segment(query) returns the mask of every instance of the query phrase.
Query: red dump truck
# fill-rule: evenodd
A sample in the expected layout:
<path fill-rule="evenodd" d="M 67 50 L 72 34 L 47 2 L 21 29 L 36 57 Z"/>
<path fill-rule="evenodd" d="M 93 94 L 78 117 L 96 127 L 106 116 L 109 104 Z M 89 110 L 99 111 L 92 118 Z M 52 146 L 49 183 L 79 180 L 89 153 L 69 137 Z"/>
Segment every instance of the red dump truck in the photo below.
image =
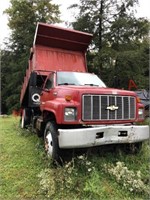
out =
<path fill-rule="evenodd" d="M 143 121 L 143 106 L 139 101 L 135 93 L 131 91 L 120 90 L 112 88 L 108 88 L 100 78 L 94 74 L 88 73 L 86 58 L 86 51 L 92 39 L 92 35 L 87 33 L 82 32 L 42 23 L 38 23 L 33 44 L 30 54 L 29 61 L 21 92 L 20 101 L 22 110 L 21 119 L 21 127 L 24 128 L 29 126 L 40 136 L 44 136 L 45 149 L 52 158 L 58 162 L 61 158 L 61 152 L 65 149 L 85 148 L 113 144 L 119 144 L 126 145 L 131 151 L 138 150 L 141 146 L 142 142 L 149 138 L 149 127 L 135 124 Z"/>

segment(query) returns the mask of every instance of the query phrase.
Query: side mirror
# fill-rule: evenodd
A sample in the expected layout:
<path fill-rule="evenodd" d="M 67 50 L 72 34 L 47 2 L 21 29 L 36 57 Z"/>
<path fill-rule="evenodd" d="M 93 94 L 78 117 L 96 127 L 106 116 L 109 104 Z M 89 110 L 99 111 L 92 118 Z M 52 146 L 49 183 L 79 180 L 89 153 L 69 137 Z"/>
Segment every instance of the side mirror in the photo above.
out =
<path fill-rule="evenodd" d="M 44 88 L 42 90 L 49 93 L 50 91 L 50 89 Z"/>

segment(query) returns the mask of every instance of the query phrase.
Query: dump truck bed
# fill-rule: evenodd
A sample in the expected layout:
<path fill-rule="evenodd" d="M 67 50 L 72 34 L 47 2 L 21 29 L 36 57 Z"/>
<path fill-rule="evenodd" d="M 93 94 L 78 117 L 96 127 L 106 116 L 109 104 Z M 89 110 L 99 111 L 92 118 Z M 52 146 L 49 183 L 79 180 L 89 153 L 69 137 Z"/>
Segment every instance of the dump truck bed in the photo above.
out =
<path fill-rule="evenodd" d="M 26 71 L 26 76 L 25 74 L 23 85 L 22 87 L 20 101 L 22 105 L 23 98 L 27 98 L 27 94 L 28 88 L 31 72 L 36 71 L 40 71 L 40 75 L 44 74 L 45 76 L 46 72 L 44 71 L 75 71 L 86 72 L 87 68 L 85 54 L 90 42 L 91 42 L 92 36 L 91 34 L 85 33 L 79 31 L 58 27 L 59 26 L 50 25 L 42 23 L 38 23 L 36 29 L 36 31 L 34 39 L 33 46 L 31 49 L 29 61 L 28 68 Z"/>

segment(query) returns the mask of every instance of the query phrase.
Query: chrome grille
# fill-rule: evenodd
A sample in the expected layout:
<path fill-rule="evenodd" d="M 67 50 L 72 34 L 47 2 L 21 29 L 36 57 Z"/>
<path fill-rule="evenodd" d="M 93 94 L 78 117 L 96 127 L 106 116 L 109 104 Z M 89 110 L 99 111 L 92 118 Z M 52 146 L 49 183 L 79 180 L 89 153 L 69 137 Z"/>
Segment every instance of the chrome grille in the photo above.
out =
<path fill-rule="evenodd" d="M 101 95 L 83 95 L 82 98 L 82 120 L 86 121 L 95 120 L 127 120 L 134 119 L 135 117 L 135 108 L 136 102 L 135 97 L 129 96 Z"/>

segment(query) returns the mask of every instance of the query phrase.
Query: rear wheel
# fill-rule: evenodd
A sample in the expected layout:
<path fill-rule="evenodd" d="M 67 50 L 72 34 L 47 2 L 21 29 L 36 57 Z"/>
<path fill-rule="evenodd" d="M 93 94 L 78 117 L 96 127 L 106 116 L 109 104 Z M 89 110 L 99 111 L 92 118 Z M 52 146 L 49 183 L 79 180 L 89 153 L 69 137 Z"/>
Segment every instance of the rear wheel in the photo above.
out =
<path fill-rule="evenodd" d="M 58 137 L 56 123 L 54 122 L 48 122 L 46 125 L 44 133 L 44 140 L 45 146 L 45 150 L 48 156 L 51 157 L 54 162 L 57 163 L 61 164 L 62 162 L 61 158 L 60 151 L 58 143 Z"/>
<path fill-rule="evenodd" d="M 21 119 L 21 128 L 27 128 L 27 125 L 29 125 L 31 120 L 31 112 L 29 108 L 24 108 L 22 112 Z"/>

